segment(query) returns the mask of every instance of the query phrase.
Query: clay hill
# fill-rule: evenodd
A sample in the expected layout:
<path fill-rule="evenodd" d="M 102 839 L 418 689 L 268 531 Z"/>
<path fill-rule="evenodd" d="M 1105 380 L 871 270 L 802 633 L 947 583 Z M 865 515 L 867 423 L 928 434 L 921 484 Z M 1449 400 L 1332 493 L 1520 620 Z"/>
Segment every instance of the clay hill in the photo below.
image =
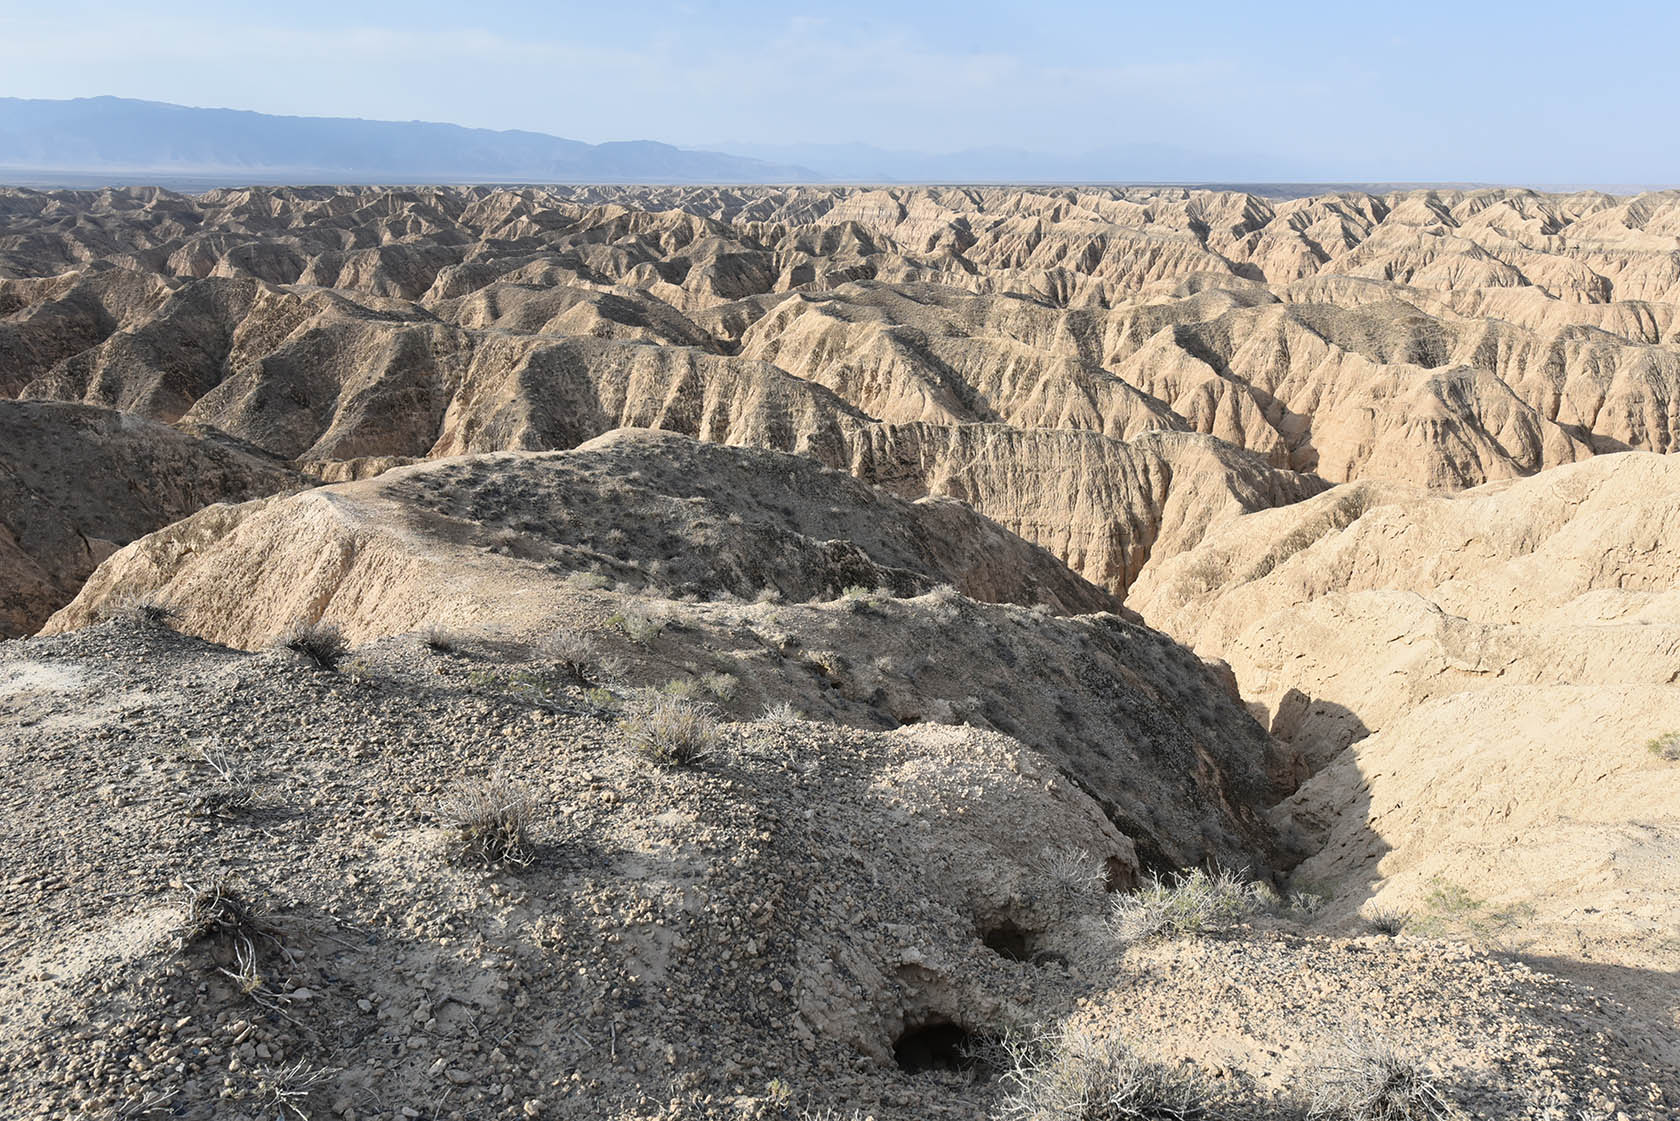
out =
<path fill-rule="evenodd" d="M 129 414 L 54 402 L 0 401 L 0 554 L 0 637 L 15 637 L 35 632 L 55 608 L 73 596 L 96 566 L 121 546 L 211 504 L 298 489 L 306 483 L 285 461 L 211 429 L 190 425 L 174 427 Z"/>
<path fill-rule="evenodd" d="M 1180 1087 L 1176 1117 L 1656 1121 L 1680 1109 L 1680 543 L 1680 199 L 1426 190 L 1279 200 L 1229 191 L 606 187 L 0 192 L 0 576 L 10 640 L 0 650 L 0 1099 L 21 1116 L 140 1118 L 1067 1118 L 1092 1071 Z M 1385 1114 L 1323 1089 L 1342 1076 L 1413 1095 Z"/>

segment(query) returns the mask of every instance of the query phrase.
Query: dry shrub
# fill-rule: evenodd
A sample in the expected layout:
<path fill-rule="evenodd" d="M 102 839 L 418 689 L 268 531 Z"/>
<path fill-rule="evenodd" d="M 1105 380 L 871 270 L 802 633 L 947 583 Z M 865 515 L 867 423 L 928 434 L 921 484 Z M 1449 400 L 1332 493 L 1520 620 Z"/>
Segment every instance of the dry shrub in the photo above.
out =
<path fill-rule="evenodd" d="M 1680 731 L 1672 731 L 1649 740 L 1646 748 L 1653 754 L 1666 761 L 1680 761 Z"/>
<path fill-rule="evenodd" d="M 539 646 L 543 655 L 556 663 L 563 672 L 578 686 L 587 688 L 596 684 L 594 677 L 598 667 L 598 653 L 593 643 L 580 634 L 570 631 L 558 631 L 544 639 Z"/>
<path fill-rule="evenodd" d="M 278 645 L 308 657 L 321 669 L 334 670 L 349 650 L 349 643 L 335 624 L 317 621 L 313 622 L 299 621 L 286 630 L 278 640 Z"/>
<path fill-rule="evenodd" d="M 108 617 L 121 619 L 134 625 L 143 626 L 166 627 L 179 617 L 179 611 L 148 595 L 128 595 L 119 600 L 110 610 Z"/>
<path fill-rule="evenodd" d="M 771 704 L 767 704 L 760 715 L 760 720 L 767 722 L 785 725 L 795 724 L 801 721 L 802 717 L 789 701 L 784 700 Z"/>
<path fill-rule="evenodd" d="M 1350 1034 L 1342 1040 L 1331 1056 L 1312 1072 L 1308 1082 L 1310 1101 L 1309 1118 L 1330 1121 L 1444 1121 L 1455 1113 L 1423 1065 L 1385 1040 L 1366 1034 Z"/>
<path fill-rule="evenodd" d="M 1065 1025 L 1059 1030 L 1033 1037 L 1004 1041 L 1009 1063 L 1001 1078 L 1008 1087 L 998 1114 L 1007 1121 L 1208 1121 L 1215 1117 L 1206 1081 L 1194 1071 L 1144 1059 L 1119 1038 Z"/>
<path fill-rule="evenodd" d="M 220 938 L 235 943 L 251 943 L 260 938 L 272 938 L 272 933 L 262 919 L 262 908 L 250 902 L 227 880 L 218 880 L 206 886 L 189 886 L 186 890 L 183 916 L 175 930 L 177 947 L 182 948 L 213 938 Z"/>
<path fill-rule="evenodd" d="M 529 864 L 532 856 L 530 833 L 535 813 L 535 802 L 522 786 L 500 777 L 467 786 L 441 804 L 440 811 L 455 833 L 455 857 L 489 866 L 508 865 L 523 866 Z"/>
<path fill-rule="evenodd" d="M 1188 934 L 1224 932 L 1248 920 L 1262 909 L 1263 902 L 1255 886 L 1226 871 L 1207 872 L 1199 869 L 1173 879 L 1149 878 L 1137 893 L 1116 898 L 1110 918 L 1110 930 L 1123 945 Z"/>
<path fill-rule="evenodd" d="M 465 639 L 457 632 L 439 625 L 433 624 L 423 629 L 420 636 L 423 644 L 433 651 L 446 654 L 455 653 L 465 645 Z"/>
<path fill-rule="evenodd" d="M 662 632 L 668 621 L 663 615 L 644 605 L 632 603 L 627 605 L 609 620 L 621 630 L 629 641 L 637 645 L 648 645 Z"/>
<path fill-rule="evenodd" d="M 644 698 L 637 702 L 620 725 L 632 750 L 646 760 L 658 766 L 672 768 L 697 764 L 716 748 L 721 739 L 721 730 L 713 705 L 692 699 L 664 694 Z"/>
<path fill-rule="evenodd" d="M 1368 927 L 1374 932 L 1393 937 L 1403 932 L 1409 920 L 1405 912 L 1373 905 L 1366 910 L 1362 916 Z"/>

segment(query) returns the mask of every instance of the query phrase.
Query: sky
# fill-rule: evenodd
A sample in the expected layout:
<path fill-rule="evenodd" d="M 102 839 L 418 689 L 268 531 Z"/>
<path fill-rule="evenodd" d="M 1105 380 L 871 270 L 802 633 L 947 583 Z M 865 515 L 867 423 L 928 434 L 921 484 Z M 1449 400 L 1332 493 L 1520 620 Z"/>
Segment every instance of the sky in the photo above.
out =
<path fill-rule="evenodd" d="M 1197 0 L 1023 3 L 853 0 L 847 3 L 482 1 L 168 5 L 57 0 L 51 6 L 0 1 L 0 95 L 49 98 L 110 95 L 284 114 L 441 121 L 480 127 L 529 129 L 586 141 L 655 139 L 686 146 L 860 142 L 885 148 L 937 153 L 992 146 L 1058 154 L 1155 144 L 1207 153 L 1234 178 L 1263 166 L 1272 176 L 1322 181 L 1438 181 L 1628 185 L 1680 184 L 1679 6 L 1662 0 L 1553 3 L 1549 0 L 1411 0 L 1383 5 Z"/>

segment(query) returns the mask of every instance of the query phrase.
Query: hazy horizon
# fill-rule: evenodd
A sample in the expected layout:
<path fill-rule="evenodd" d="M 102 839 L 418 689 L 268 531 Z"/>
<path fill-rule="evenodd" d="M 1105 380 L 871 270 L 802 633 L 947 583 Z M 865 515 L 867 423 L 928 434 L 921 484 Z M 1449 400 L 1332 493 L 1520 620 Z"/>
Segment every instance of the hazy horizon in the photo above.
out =
<path fill-rule="evenodd" d="M 467 14 L 435 1 L 362 7 L 349 27 L 342 8 L 311 0 L 260 13 L 160 14 L 85 0 L 68 0 L 48 13 L 0 14 L 0 50 L 9 96 L 54 99 L 106 95 L 286 115 L 445 122 L 480 128 L 533 131 L 592 143 L 638 139 L 737 153 L 852 144 L 926 156 L 977 150 L 1019 150 L 1052 159 L 1116 150 L 1187 152 L 1213 161 L 1200 177 L 1318 182 L 1465 182 L 1656 185 L 1680 181 L 1680 149 L 1658 143 L 1664 108 L 1680 101 L 1680 75 L 1665 57 L 1680 15 L 1609 0 L 1587 24 L 1554 3 L 1459 6 L 1431 0 L 1408 7 L 1404 24 L 1379 13 L 1297 4 L 1288 15 L 1223 1 L 1188 10 L 1068 3 L 1027 13 L 1003 4 L 853 5 L 844 17 L 794 16 L 763 2 L 666 4 L 653 11 L 492 0 Z"/>

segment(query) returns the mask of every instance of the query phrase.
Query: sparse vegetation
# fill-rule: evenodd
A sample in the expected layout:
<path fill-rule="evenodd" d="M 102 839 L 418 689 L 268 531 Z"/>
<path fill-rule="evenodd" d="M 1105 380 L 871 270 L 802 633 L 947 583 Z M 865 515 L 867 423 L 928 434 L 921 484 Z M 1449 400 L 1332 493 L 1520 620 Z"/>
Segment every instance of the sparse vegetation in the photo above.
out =
<path fill-rule="evenodd" d="M 627 639 L 637 645 L 648 645 L 661 634 L 667 624 L 667 618 L 643 604 L 629 603 L 607 621 L 620 630 Z"/>
<path fill-rule="evenodd" d="M 786 725 L 797 723 L 803 719 L 800 714 L 789 701 L 783 700 L 778 702 L 767 704 L 759 716 L 762 721 Z"/>
<path fill-rule="evenodd" d="M 1425 912 L 1411 923 L 1420 933 L 1435 937 L 1461 937 L 1495 949 L 1507 948 L 1507 935 L 1518 922 L 1532 912 L 1532 906 L 1495 907 L 1475 896 L 1461 885 L 1438 879 L 1431 882 L 1431 889 L 1425 900 Z"/>
<path fill-rule="evenodd" d="M 267 977 L 259 965 L 259 946 L 264 943 L 280 946 L 279 937 L 263 919 L 261 908 L 247 900 L 225 880 L 219 880 L 207 886 L 188 887 L 182 917 L 175 930 L 176 953 L 182 952 L 191 945 L 213 940 L 220 942 L 232 956 L 232 967 L 220 966 L 216 971 L 231 981 L 240 993 L 267 1007 L 275 1007 Z"/>
<path fill-rule="evenodd" d="M 1198 869 L 1170 880 L 1152 876 L 1137 893 L 1116 898 L 1110 917 L 1110 928 L 1119 942 L 1127 944 L 1188 934 L 1224 932 L 1255 916 L 1263 902 L 1254 887 L 1227 871 L 1209 872 Z"/>
<path fill-rule="evenodd" d="M 1373 906 L 1365 911 L 1362 916 L 1368 927 L 1374 932 L 1393 937 L 1403 932 L 1408 922 L 1408 917 L 1404 912 L 1379 906 Z"/>
<path fill-rule="evenodd" d="M 195 810 L 213 815 L 224 815 L 251 805 L 255 799 L 255 787 L 249 776 L 222 751 L 208 745 L 201 750 L 200 759 L 206 773 L 205 785 L 197 791 L 194 801 Z"/>
<path fill-rule="evenodd" d="M 733 675 L 721 672 L 709 672 L 700 677 L 700 687 L 720 703 L 726 703 L 734 697 L 739 685 L 738 679 Z"/>
<path fill-rule="evenodd" d="M 1042 877 L 1051 892 L 1065 905 L 1076 906 L 1082 901 L 1096 899 L 1105 890 L 1107 878 L 1103 866 L 1086 849 L 1073 847 L 1049 847 L 1040 851 L 1031 863 L 1032 870 Z"/>
<path fill-rule="evenodd" d="M 1356 1034 L 1346 1038 L 1309 1078 L 1309 1118 L 1327 1121 L 1444 1121 L 1455 1113 L 1424 1066 L 1384 1039 L 1365 1034 Z"/>
<path fill-rule="evenodd" d="M 122 598 L 112 609 L 109 615 L 135 625 L 159 627 L 168 626 L 179 618 L 179 612 L 152 596 L 132 595 Z"/>
<path fill-rule="evenodd" d="M 580 634 L 570 631 L 558 631 L 544 639 L 539 647 L 543 655 L 554 662 L 576 685 L 587 688 L 596 684 L 594 678 L 598 664 L 598 655 L 594 644 Z"/>
<path fill-rule="evenodd" d="M 314 1065 L 300 1060 L 287 1065 L 264 1068 L 258 1072 L 258 1087 L 266 1104 L 279 1111 L 282 1116 L 289 1114 L 298 1121 L 309 1121 L 311 1115 L 307 1107 L 316 1093 L 326 1087 L 338 1071 L 333 1068 Z"/>
<path fill-rule="evenodd" d="M 714 709 L 709 703 L 663 694 L 640 700 L 620 724 L 632 750 L 646 760 L 658 766 L 671 768 L 695 765 L 715 749 L 721 738 L 721 730 Z"/>
<path fill-rule="evenodd" d="M 423 645 L 435 652 L 447 654 L 456 653 L 465 646 L 465 640 L 459 633 L 437 624 L 433 624 L 423 629 L 420 636 Z"/>
<path fill-rule="evenodd" d="M 469 785 L 444 802 L 440 808 L 443 816 L 455 833 L 454 844 L 456 857 L 489 866 L 509 865 L 524 866 L 530 862 L 532 851 L 530 832 L 534 816 L 535 804 L 529 793 L 519 785 L 500 777 Z"/>
<path fill-rule="evenodd" d="M 336 624 L 321 622 L 305 622 L 299 621 L 282 634 L 277 643 L 282 647 L 309 657 L 320 669 L 335 670 L 349 650 L 349 644 Z"/>
<path fill-rule="evenodd" d="M 1650 739 L 1647 744 L 1648 750 L 1659 758 L 1669 762 L 1680 761 L 1680 731 L 1671 731 Z"/>
<path fill-rule="evenodd" d="M 589 570 L 577 570 L 568 574 L 564 581 L 567 586 L 574 590 L 596 590 L 606 588 L 609 582 L 606 576 L 598 572 Z"/>
<path fill-rule="evenodd" d="M 175 931 L 177 948 L 181 949 L 212 938 L 224 938 L 234 942 L 253 943 L 256 939 L 273 936 L 261 919 L 261 908 L 247 901 L 228 880 L 218 880 L 206 886 L 191 886 L 187 888 L 182 917 Z"/>
<path fill-rule="evenodd" d="M 1008 1088 L 998 1114 L 1007 1121 L 1192 1121 L 1215 1118 L 1208 1087 L 1202 1077 L 1191 1070 L 1144 1059 L 1118 1037 L 1066 1026 L 1059 1030 L 1033 1037 L 1006 1040 L 1003 1045 L 1010 1063 L 1001 1076 Z"/>

